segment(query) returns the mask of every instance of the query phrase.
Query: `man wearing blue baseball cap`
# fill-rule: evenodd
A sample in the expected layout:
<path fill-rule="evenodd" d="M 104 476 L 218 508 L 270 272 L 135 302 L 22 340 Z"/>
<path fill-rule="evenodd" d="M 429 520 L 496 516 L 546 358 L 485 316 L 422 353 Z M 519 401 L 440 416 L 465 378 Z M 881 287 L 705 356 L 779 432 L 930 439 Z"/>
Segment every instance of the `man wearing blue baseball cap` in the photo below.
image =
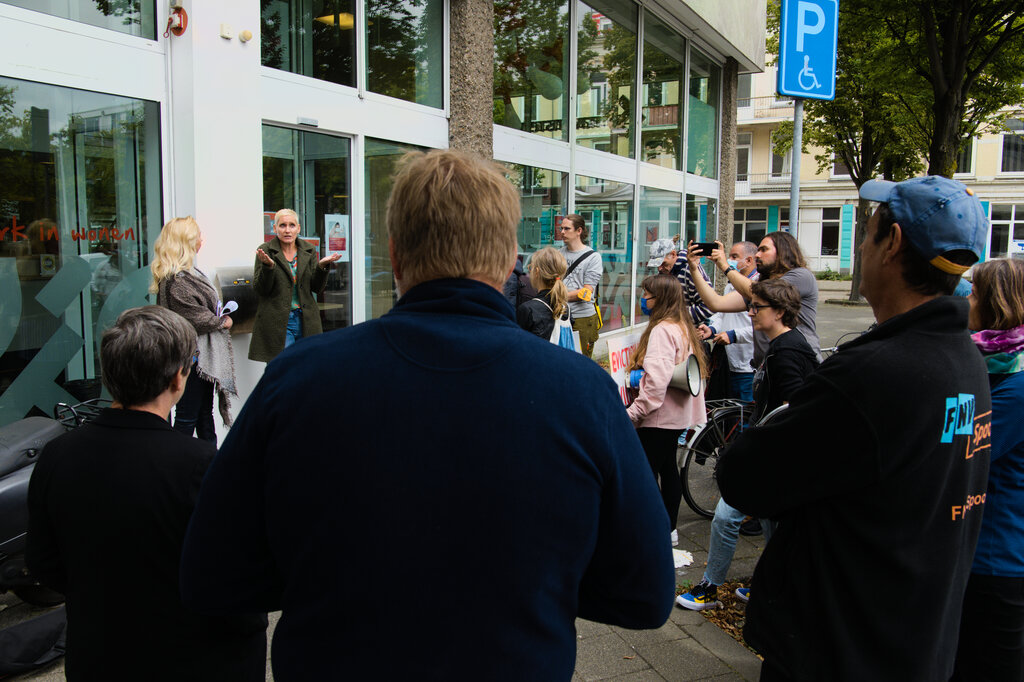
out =
<path fill-rule="evenodd" d="M 749 515 L 774 518 L 780 522 L 755 571 L 744 634 L 747 642 L 765 657 L 761 680 L 947 680 L 953 671 L 961 607 L 985 502 L 991 402 L 984 364 L 966 332 L 968 303 L 951 295 L 964 271 L 982 256 L 988 220 L 976 196 L 960 182 L 932 176 L 900 182 L 870 181 L 863 185 L 860 196 L 878 202 L 859 252 L 863 276 L 860 290 L 872 307 L 878 326 L 842 347 L 792 395 L 789 408 L 765 426 L 749 429 L 738 437 L 722 459 L 717 477 L 726 502 Z"/>

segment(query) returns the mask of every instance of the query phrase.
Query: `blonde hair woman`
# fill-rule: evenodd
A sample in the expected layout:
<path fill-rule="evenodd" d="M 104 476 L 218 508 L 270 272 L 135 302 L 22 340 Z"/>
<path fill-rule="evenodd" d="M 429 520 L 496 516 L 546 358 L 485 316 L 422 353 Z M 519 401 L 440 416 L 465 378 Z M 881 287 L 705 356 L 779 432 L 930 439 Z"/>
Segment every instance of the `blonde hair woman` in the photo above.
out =
<path fill-rule="evenodd" d="M 563 281 L 567 266 L 564 258 L 558 250 L 549 246 L 535 253 L 530 260 L 528 266 L 531 284 L 538 289 L 537 297 L 523 303 L 517 310 L 517 321 L 520 327 L 546 340 L 550 338 L 554 328 L 556 319 L 570 320 L 568 304 L 568 291 Z"/>
<path fill-rule="evenodd" d="M 190 217 L 175 218 L 165 224 L 154 245 L 154 259 L 151 265 L 153 280 L 149 290 L 157 294 L 157 303 L 182 316 L 194 327 L 198 337 L 195 364 L 187 379 L 185 390 L 175 409 L 173 429 L 216 444 L 216 435 L 213 418 L 213 393 L 217 393 L 220 413 L 225 425 L 231 424 L 229 395 L 237 395 L 234 371 L 233 353 L 229 332 L 232 322 L 230 316 L 217 316 L 218 296 L 211 282 L 193 263 L 204 241 L 197 221 Z"/>
<path fill-rule="evenodd" d="M 697 356 L 701 377 L 707 377 L 708 371 L 698 335 L 685 306 L 682 288 L 675 277 L 663 273 L 645 278 L 642 284 L 641 309 L 651 317 L 626 370 L 644 369 L 638 396 L 627 408 L 627 413 L 637 430 L 637 434 L 656 478 L 660 479 L 660 488 L 671 529 L 675 532 L 679 507 L 682 497 L 682 486 L 676 462 L 677 441 L 684 429 L 707 420 L 703 395 L 692 396 L 689 392 L 668 386 L 675 367 L 693 354 Z"/>
<path fill-rule="evenodd" d="M 342 256 L 336 254 L 320 259 L 316 248 L 298 236 L 301 228 L 297 214 L 291 209 L 281 209 L 275 214 L 274 225 L 275 237 L 257 248 L 253 285 L 259 300 L 248 357 L 252 360 L 268 362 L 298 339 L 321 333 L 320 309 L 314 296 L 325 287 L 330 266 Z"/>

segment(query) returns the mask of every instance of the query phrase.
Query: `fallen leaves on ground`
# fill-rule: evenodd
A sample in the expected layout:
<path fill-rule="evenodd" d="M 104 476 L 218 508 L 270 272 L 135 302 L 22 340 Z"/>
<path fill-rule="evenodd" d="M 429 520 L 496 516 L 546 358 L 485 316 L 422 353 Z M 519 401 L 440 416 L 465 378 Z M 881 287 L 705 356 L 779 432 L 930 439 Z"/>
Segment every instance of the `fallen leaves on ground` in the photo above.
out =
<path fill-rule="evenodd" d="M 724 608 L 716 609 L 705 609 L 700 612 L 708 621 L 712 622 L 750 650 L 743 637 L 742 631 L 745 623 L 746 608 L 747 604 L 736 597 L 735 590 L 739 587 L 749 587 L 750 581 L 727 582 L 718 587 L 718 599 Z"/>

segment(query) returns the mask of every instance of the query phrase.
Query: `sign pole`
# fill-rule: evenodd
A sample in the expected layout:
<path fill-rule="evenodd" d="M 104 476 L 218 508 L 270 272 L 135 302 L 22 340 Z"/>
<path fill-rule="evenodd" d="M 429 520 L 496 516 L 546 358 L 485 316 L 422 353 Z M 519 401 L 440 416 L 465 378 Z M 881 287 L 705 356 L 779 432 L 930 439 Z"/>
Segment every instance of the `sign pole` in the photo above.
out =
<path fill-rule="evenodd" d="M 790 199 L 789 232 L 794 238 L 798 238 L 799 218 L 800 170 L 801 166 L 802 144 L 803 100 L 795 97 L 794 105 L 793 145 L 791 153 L 791 180 Z"/>

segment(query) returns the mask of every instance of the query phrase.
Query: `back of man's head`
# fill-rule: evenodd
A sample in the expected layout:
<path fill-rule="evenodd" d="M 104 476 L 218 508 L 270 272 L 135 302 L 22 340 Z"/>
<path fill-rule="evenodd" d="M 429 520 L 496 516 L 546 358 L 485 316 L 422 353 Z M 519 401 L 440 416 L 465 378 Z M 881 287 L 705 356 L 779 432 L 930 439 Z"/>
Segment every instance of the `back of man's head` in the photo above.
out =
<path fill-rule="evenodd" d="M 118 317 L 114 325 L 103 332 L 100 348 L 102 380 L 116 402 L 127 408 L 142 406 L 152 402 L 168 389 L 174 376 L 190 366 L 196 347 L 197 335 L 191 324 L 178 314 L 160 306 L 150 305 L 127 310 Z"/>
<path fill-rule="evenodd" d="M 517 190 L 504 176 L 497 164 L 460 152 L 448 150 L 410 153 L 403 157 L 387 207 L 387 224 L 396 265 L 400 269 L 405 287 L 439 278 L 473 278 L 500 287 L 513 267 L 517 254 L 517 227 L 520 217 L 520 203 Z"/>
<path fill-rule="evenodd" d="M 987 215 L 973 191 L 961 183 L 941 176 L 925 176 L 896 183 L 883 180 L 870 180 L 861 187 L 860 194 L 863 198 L 880 202 L 877 227 L 874 234 L 874 243 L 880 244 L 892 233 L 894 224 L 899 226 L 906 244 L 902 251 L 902 276 L 909 289 L 924 295 L 948 295 L 953 293 L 963 273 L 982 256 L 988 229 Z"/>

